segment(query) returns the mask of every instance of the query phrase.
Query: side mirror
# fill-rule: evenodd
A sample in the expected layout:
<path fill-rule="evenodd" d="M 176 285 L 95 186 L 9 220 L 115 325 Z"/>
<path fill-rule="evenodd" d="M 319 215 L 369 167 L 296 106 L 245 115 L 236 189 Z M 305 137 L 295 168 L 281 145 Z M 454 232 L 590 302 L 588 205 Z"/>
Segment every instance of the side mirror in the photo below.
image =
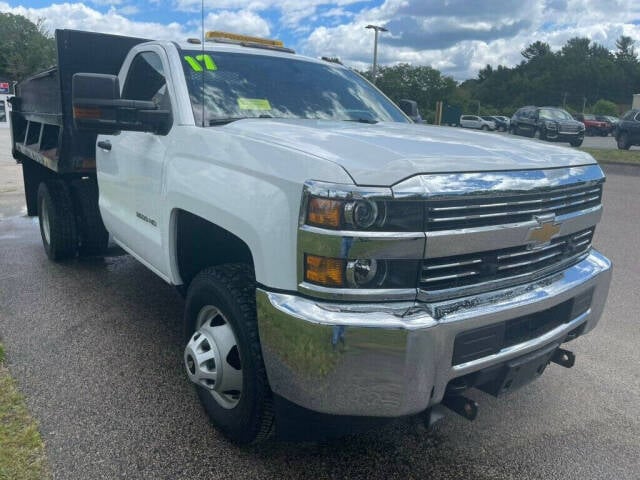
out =
<path fill-rule="evenodd" d="M 171 127 L 171 112 L 167 110 L 158 110 L 155 102 L 121 99 L 118 77 L 113 75 L 78 73 L 73 75 L 72 82 L 72 100 L 74 124 L 78 130 L 94 132 L 100 134 L 115 134 L 122 130 L 150 132 L 166 135 Z"/>
<path fill-rule="evenodd" d="M 420 115 L 416 101 L 405 99 L 401 99 L 398 104 L 401 110 L 415 122 L 418 123 L 422 123 L 422 119 Z"/>

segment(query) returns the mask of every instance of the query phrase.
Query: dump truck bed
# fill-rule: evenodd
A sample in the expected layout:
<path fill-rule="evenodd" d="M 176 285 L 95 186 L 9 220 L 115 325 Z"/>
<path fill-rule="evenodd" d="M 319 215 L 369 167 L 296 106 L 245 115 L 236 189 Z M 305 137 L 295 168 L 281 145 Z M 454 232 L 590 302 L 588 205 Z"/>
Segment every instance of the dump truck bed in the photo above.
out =
<path fill-rule="evenodd" d="M 55 30 L 58 65 L 28 78 L 16 85 L 16 95 L 12 101 L 12 153 L 18 162 L 31 159 L 55 172 L 63 174 L 95 174 L 95 134 L 77 131 L 73 123 L 71 89 L 73 74 L 81 72 L 117 75 L 126 56 L 133 46 L 146 41 L 145 39 L 71 30 Z"/>

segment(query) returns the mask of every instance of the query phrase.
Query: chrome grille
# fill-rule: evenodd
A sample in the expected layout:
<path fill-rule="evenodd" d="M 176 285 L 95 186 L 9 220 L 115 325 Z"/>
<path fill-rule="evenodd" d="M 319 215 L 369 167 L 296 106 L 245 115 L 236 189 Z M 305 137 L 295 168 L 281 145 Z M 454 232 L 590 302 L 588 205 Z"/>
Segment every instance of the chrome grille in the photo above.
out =
<path fill-rule="evenodd" d="M 515 284 L 521 275 L 525 281 L 530 281 L 533 274 L 541 272 L 548 273 L 555 267 L 563 267 L 572 261 L 580 258 L 590 250 L 594 228 L 589 228 L 572 234 L 554 239 L 547 245 L 533 249 L 523 246 L 452 257 L 437 258 L 424 260 L 421 273 L 420 288 L 429 293 L 440 293 L 441 291 L 460 287 L 467 287 L 491 281 L 507 280 Z"/>
<path fill-rule="evenodd" d="M 587 209 L 598 206 L 601 202 L 602 190 L 602 184 L 589 184 L 566 188 L 549 189 L 542 192 L 511 194 L 506 193 L 502 196 L 479 196 L 459 198 L 448 198 L 441 200 L 428 200 L 426 212 L 426 228 L 427 232 L 498 225 L 530 221 L 537 216 L 553 213 L 557 216 Z"/>
<path fill-rule="evenodd" d="M 565 133 L 577 133 L 579 132 L 581 128 L 579 125 L 573 124 L 560 124 L 559 129 L 560 134 Z"/>

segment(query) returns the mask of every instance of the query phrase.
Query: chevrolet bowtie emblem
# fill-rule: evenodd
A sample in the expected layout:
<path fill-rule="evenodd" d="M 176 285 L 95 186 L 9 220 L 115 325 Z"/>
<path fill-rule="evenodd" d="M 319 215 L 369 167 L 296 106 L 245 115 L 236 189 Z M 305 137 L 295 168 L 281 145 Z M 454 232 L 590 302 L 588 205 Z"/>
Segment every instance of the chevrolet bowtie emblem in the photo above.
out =
<path fill-rule="evenodd" d="M 549 243 L 553 237 L 560 233 L 561 225 L 556 222 L 555 215 L 549 215 L 551 216 L 535 217 L 539 225 L 530 229 L 528 234 L 527 241 L 535 248 Z"/>

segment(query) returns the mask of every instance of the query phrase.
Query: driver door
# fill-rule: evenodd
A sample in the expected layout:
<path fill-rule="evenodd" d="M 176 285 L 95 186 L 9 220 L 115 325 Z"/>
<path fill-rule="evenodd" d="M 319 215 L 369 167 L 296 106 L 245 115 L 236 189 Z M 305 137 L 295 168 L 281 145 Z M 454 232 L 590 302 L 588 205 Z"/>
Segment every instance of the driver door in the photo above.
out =
<path fill-rule="evenodd" d="M 161 214 L 164 203 L 162 192 L 164 163 L 171 132 L 165 136 L 144 132 L 121 131 L 118 135 L 100 136 L 96 156 L 100 189 L 100 208 L 106 227 L 120 245 L 162 276 L 166 276 L 169 268 L 163 254 Z M 121 73 L 122 99 L 153 101 L 161 109 L 172 109 L 166 74 L 168 70 L 165 54 L 161 48 L 151 45 L 147 50 L 139 52 L 132 59 L 123 81 Z"/>

